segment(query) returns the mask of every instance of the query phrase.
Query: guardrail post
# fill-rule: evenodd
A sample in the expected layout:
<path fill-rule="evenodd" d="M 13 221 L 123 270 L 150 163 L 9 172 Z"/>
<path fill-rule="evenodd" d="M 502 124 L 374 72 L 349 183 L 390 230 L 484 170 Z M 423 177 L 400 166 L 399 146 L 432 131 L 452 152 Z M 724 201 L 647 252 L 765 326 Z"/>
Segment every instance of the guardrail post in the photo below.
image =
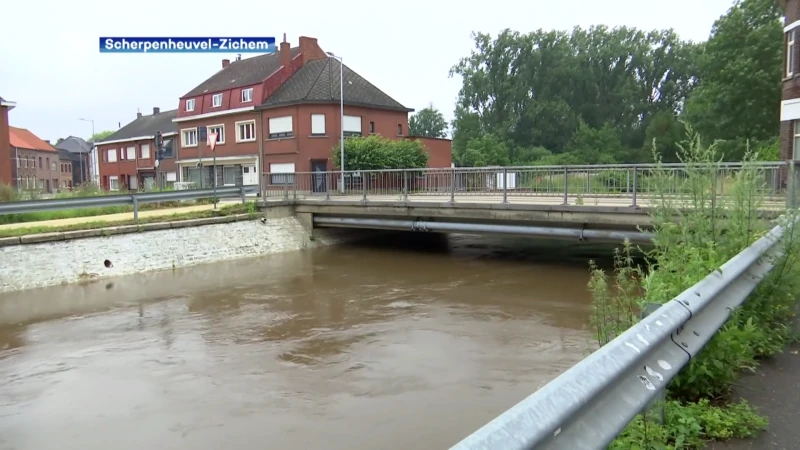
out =
<path fill-rule="evenodd" d="M 637 202 L 638 180 L 638 171 L 636 167 L 634 167 L 633 170 L 633 187 L 632 198 L 633 202 L 632 205 L 633 207 L 637 207 Z"/>
<path fill-rule="evenodd" d="M 324 173 L 325 181 L 325 185 L 326 201 L 330 201 L 330 189 L 333 183 L 329 183 L 330 177 L 331 174 L 328 173 Z"/>
<path fill-rule="evenodd" d="M 716 168 L 712 167 L 712 176 L 711 199 L 711 205 L 712 211 L 714 211 L 716 206 L 717 186 L 717 172 Z"/>
<path fill-rule="evenodd" d="M 131 196 L 133 207 L 133 217 L 134 223 L 138 223 L 138 217 L 139 209 L 138 200 L 135 195 Z"/>
<path fill-rule="evenodd" d="M 406 202 L 408 201 L 408 173 L 407 169 L 402 171 L 403 177 L 403 201 Z"/>
<path fill-rule="evenodd" d="M 451 175 L 450 196 L 450 203 L 453 204 L 455 203 L 455 199 L 454 197 L 455 193 L 456 177 L 456 172 L 454 167 L 452 170 L 451 168 Z"/>
<path fill-rule="evenodd" d="M 288 201 L 288 183 L 284 181 L 282 184 L 283 184 L 283 198 Z"/>
<path fill-rule="evenodd" d="M 507 194 L 507 177 L 508 173 L 507 172 L 507 168 L 503 167 L 503 204 L 508 203 Z"/>
<path fill-rule="evenodd" d="M 245 187 L 243 186 L 240 187 L 240 192 L 242 204 L 245 204 L 246 202 L 246 194 Z"/>
<path fill-rule="evenodd" d="M 563 205 L 568 205 L 568 167 L 564 166 L 563 172 L 564 178 L 564 182 L 563 201 Z"/>
<path fill-rule="evenodd" d="M 294 174 L 292 179 L 293 191 L 293 198 L 296 202 L 297 198 L 297 178 L 296 180 L 297 174 Z"/>

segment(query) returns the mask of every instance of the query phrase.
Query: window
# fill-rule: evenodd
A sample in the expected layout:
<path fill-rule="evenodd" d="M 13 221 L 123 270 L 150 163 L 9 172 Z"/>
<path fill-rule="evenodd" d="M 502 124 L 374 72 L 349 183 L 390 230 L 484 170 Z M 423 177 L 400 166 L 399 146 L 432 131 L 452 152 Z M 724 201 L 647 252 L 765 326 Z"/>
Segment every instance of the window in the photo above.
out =
<path fill-rule="evenodd" d="M 223 182 L 224 186 L 233 186 L 237 185 L 236 180 L 238 174 L 241 174 L 241 170 L 240 166 L 222 166 Z"/>
<path fill-rule="evenodd" d="M 220 94 L 214 94 L 212 97 L 212 107 L 218 107 L 222 106 L 222 104 L 223 94 L 219 93 Z"/>
<path fill-rule="evenodd" d="M 45 168 L 45 166 L 43 164 L 43 158 L 41 156 L 37 159 L 40 161 L 38 161 L 40 169 L 41 168 Z"/>
<path fill-rule="evenodd" d="M 136 150 L 135 146 L 131 146 L 127 147 L 127 155 L 126 159 L 129 160 L 136 160 Z"/>
<path fill-rule="evenodd" d="M 190 99 L 186 100 L 186 105 L 185 110 L 188 112 L 194 111 L 195 107 L 195 99 Z"/>
<path fill-rule="evenodd" d="M 193 128 L 189 129 L 182 130 L 182 147 L 194 147 L 198 145 L 197 138 L 197 128 Z"/>
<path fill-rule="evenodd" d="M 118 176 L 110 176 L 109 179 L 109 189 L 113 191 L 118 191 L 119 189 L 119 183 Z"/>
<path fill-rule="evenodd" d="M 270 164 L 269 168 L 270 176 L 270 184 L 274 185 L 293 184 L 294 182 L 295 163 L 280 163 L 278 164 Z"/>
<path fill-rule="evenodd" d="M 236 141 L 239 142 L 250 142 L 256 140 L 255 127 L 255 120 L 239 122 L 236 123 L 237 132 Z"/>
<path fill-rule="evenodd" d="M 252 100 L 253 92 L 253 88 L 246 88 L 248 89 L 243 89 L 241 95 L 241 99 L 242 103 L 251 102 Z"/>
<path fill-rule="evenodd" d="M 369 129 L 370 134 L 374 134 L 375 132 L 375 123 L 374 121 L 370 121 L 370 131 Z"/>
<path fill-rule="evenodd" d="M 786 61 L 786 75 L 792 77 L 795 66 L 795 30 L 792 30 L 787 33 Z"/>
<path fill-rule="evenodd" d="M 142 144 L 140 147 L 140 159 L 149 159 L 150 157 L 150 148 L 149 144 Z"/>
<path fill-rule="evenodd" d="M 163 144 L 163 152 L 162 154 L 163 158 L 172 158 L 175 156 L 173 142 L 174 144 L 174 139 L 164 139 Z"/>
<path fill-rule="evenodd" d="M 283 117 L 277 117 L 269 119 L 269 138 L 271 139 L 293 137 L 292 126 L 292 116 L 285 116 Z"/>
<path fill-rule="evenodd" d="M 794 127 L 793 150 L 793 155 L 792 159 L 796 160 L 800 159 L 800 120 L 794 120 Z"/>
<path fill-rule="evenodd" d="M 361 120 L 361 116 L 349 116 L 345 115 L 343 118 L 343 129 L 345 137 L 350 136 L 362 136 Z"/>
<path fill-rule="evenodd" d="M 325 115 L 323 114 L 311 114 L 311 134 L 315 136 L 323 136 L 326 134 L 326 130 Z"/>
<path fill-rule="evenodd" d="M 397 127 L 397 135 L 399 136 L 403 135 L 403 131 L 402 124 L 398 124 Z"/>
<path fill-rule="evenodd" d="M 225 142 L 224 130 L 224 126 L 225 125 L 222 124 L 218 125 L 214 125 L 208 126 L 208 133 L 217 133 L 217 138 L 216 140 L 217 144 L 224 144 Z"/>
<path fill-rule="evenodd" d="M 16 161 L 16 167 L 19 168 L 21 167 L 21 163 L 19 158 L 17 156 Z"/>

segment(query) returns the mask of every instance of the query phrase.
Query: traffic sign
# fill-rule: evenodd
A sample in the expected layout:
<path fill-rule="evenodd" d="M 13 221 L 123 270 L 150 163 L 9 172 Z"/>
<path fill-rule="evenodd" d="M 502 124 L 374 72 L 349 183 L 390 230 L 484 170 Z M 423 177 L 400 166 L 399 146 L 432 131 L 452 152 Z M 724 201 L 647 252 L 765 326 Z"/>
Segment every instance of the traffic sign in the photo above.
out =
<path fill-rule="evenodd" d="M 211 150 L 213 152 L 216 146 L 218 133 L 208 133 L 207 136 L 207 143 Z"/>

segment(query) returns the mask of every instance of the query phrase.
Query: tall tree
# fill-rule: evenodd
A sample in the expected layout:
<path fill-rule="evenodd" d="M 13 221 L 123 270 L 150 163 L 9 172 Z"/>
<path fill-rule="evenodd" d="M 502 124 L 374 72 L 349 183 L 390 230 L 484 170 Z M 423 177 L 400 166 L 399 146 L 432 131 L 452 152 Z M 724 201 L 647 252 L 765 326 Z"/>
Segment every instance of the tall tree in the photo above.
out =
<path fill-rule="evenodd" d="M 89 138 L 89 142 L 96 142 L 104 139 L 113 134 L 116 131 L 110 130 L 105 130 L 96 133 Z"/>
<path fill-rule="evenodd" d="M 646 32 L 626 27 L 609 29 L 603 25 L 586 29 L 576 28 L 570 32 L 540 30 L 526 34 L 505 30 L 494 39 L 488 34 L 474 34 L 475 50 L 451 69 L 451 76 L 460 75 L 463 83 L 459 96 L 454 124 L 454 152 L 465 151 L 468 141 L 478 135 L 492 133 L 508 145 L 510 156 L 526 154 L 522 149 L 543 147 L 555 153 L 563 152 L 581 123 L 597 131 L 612 126 L 623 145 L 641 149 L 646 127 L 651 116 L 661 111 L 678 112 L 694 84 L 693 45 L 683 41 L 671 30 Z M 461 136 L 465 133 L 471 135 L 467 140 Z"/>
<path fill-rule="evenodd" d="M 421 136 L 435 138 L 445 138 L 447 135 L 447 124 L 442 113 L 431 105 L 431 106 L 422 109 L 412 116 L 409 120 L 409 134 L 415 136 Z"/>
<path fill-rule="evenodd" d="M 728 140 L 722 148 L 726 150 L 727 158 L 734 159 L 740 155 L 744 147 L 743 140 L 759 141 L 768 140 L 778 134 L 780 121 L 778 104 L 781 96 L 783 31 L 780 18 L 782 13 L 774 0 L 738 0 L 727 12 L 714 23 L 710 36 L 699 59 L 700 82 L 686 103 L 686 119 L 700 135 L 709 140 Z"/>

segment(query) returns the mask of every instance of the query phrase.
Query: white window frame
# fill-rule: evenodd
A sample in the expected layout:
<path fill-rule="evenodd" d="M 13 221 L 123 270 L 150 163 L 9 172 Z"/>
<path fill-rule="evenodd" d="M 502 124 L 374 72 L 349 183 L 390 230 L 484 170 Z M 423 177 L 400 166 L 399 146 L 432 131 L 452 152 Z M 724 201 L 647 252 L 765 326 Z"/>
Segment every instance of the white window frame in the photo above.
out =
<path fill-rule="evenodd" d="M 792 121 L 793 128 L 792 153 L 792 159 L 796 161 L 796 160 L 800 160 L 800 119 Z"/>
<path fill-rule="evenodd" d="M 222 93 L 212 94 L 212 108 L 219 107 L 221 107 L 223 102 L 223 95 Z"/>
<path fill-rule="evenodd" d="M 269 132 L 268 137 L 270 139 L 281 139 L 293 137 L 293 118 L 290 114 L 289 116 L 272 117 L 268 119 Z"/>
<path fill-rule="evenodd" d="M 126 149 L 126 160 L 133 161 L 137 160 L 136 159 L 136 146 L 128 146 Z"/>
<path fill-rule="evenodd" d="M 311 136 L 326 136 L 326 114 L 311 114 Z"/>
<path fill-rule="evenodd" d="M 118 158 L 117 151 L 116 147 L 115 149 L 110 149 L 106 150 L 107 153 L 106 162 L 111 163 L 117 162 Z"/>
<path fill-rule="evenodd" d="M 238 143 L 253 142 L 257 140 L 256 129 L 256 120 L 247 120 L 243 121 L 235 122 L 236 132 L 236 142 Z M 252 138 L 242 138 L 242 125 L 252 124 Z"/>
<path fill-rule="evenodd" d="M 150 144 L 141 144 L 140 147 L 140 159 L 150 159 Z"/>
<path fill-rule="evenodd" d="M 112 191 L 119 191 L 119 177 L 115 175 L 113 176 L 109 176 L 109 190 Z M 116 182 L 116 187 L 114 187 L 114 182 Z"/>
<path fill-rule="evenodd" d="M 271 163 L 269 166 L 269 171 L 270 175 L 269 180 L 269 185 L 289 185 L 294 183 L 294 175 L 296 172 L 296 168 L 295 163 Z"/>
<path fill-rule="evenodd" d="M 216 130 L 220 130 L 217 138 L 217 145 L 224 144 L 225 144 L 225 128 L 224 124 L 215 124 L 213 125 L 208 125 L 207 128 L 207 133 L 213 133 L 212 129 Z"/>
<path fill-rule="evenodd" d="M 198 146 L 198 131 L 196 127 L 193 128 L 181 129 L 181 144 L 182 148 L 189 148 Z M 193 141 L 193 143 L 189 143 L 192 139 L 189 139 L 189 136 L 193 136 Z"/>
<path fill-rule="evenodd" d="M 795 65 L 795 53 L 796 29 L 788 30 L 787 36 L 786 55 L 786 76 L 788 77 L 793 76 Z"/>
<path fill-rule="evenodd" d="M 362 127 L 362 117 L 358 116 L 344 115 L 342 124 L 343 128 L 343 133 L 345 137 L 352 136 L 363 136 Z"/>
<path fill-rule="evenodd" d="M 254 89 L 252 87 L 250 88 L 242 89 L 241 94 L 241 102 L 244 103 L 252 102 L 253 100 L 253 93 Z"/>
<path fill-rule="evenodd" d="M 191 112 L 195 110 L 195 99 L 187 99 L 185 105 L 185 109 L 187 112 Z"/>

